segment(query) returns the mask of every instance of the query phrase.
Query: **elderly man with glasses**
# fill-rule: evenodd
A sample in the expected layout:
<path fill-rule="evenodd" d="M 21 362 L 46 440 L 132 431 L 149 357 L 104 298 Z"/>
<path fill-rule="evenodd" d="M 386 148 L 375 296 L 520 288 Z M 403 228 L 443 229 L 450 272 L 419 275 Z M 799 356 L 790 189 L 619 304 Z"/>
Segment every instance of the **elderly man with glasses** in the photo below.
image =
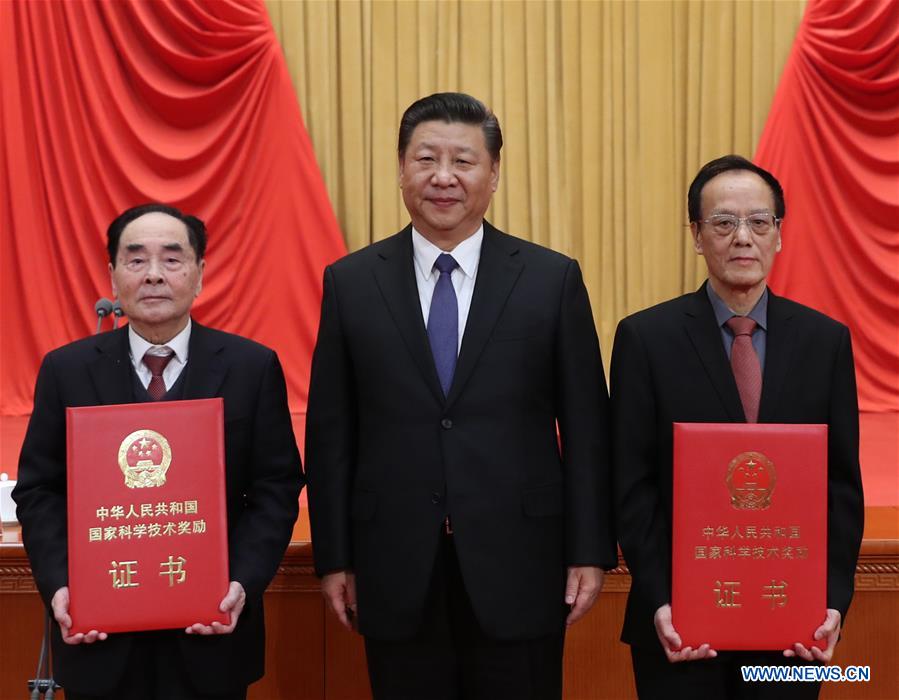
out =
<path fill-rule="evenodd" d="M 705 258 L 709 276 L 699 290 L 626 317 L 617 329 L 611 365 L 611 389 L 617 526 L 621 547 L 633 577 L 621 639 L 630 645 L 639 698 L 817 698 L 820 683 L 743 683 L 740 666 L 830 662 L 853 591 L 853 580 L 863 527 L 863 500 L 858 455 L 858 408 L 850 336 L 847 327 L 813 310 L 771 293 L 766 278 L 781 247 L 781 222 L 786 213 L 783 191 L 774 175 L 741 157 L 728 155 L 702 166 L 688 192 L 688 209 L 694 250 Z M 706 644 L 684 647 L 671 618 L 672 501 L 672 422 L 742 422 L 755 423 L 821 423 L 828 427 L 827 610 L 813 636 L 825 644 L 824 650 L 797 643 L 782 651 L 718 651 Z"/>

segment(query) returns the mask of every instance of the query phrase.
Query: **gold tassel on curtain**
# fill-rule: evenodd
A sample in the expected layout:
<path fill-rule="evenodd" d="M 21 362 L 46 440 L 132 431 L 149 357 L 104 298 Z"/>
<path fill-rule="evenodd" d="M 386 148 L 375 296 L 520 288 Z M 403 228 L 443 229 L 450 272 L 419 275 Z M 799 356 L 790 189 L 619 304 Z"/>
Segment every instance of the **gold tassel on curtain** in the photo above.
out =
<path fill-rule="evenodd" d="M 582 265 L 607 362 L 617 321 L 626 314 L 695 288 L 706 271 L 691 249 L 686 226 L 686 188 L 701 163 L 730 151 L 752 157 L 804 8 L 804 0 L 599 1 L 431 0 L 267 0 L 325 181 L 350 251 L 392 234 L 408 222 L 397 185 L 396 134 L 401 113 L 414 99 L 438 91 L 465 91 L 485 101 L 498 115 L 505 137 L 499 190 L 487 218 L 502 229 L 576 257 Z"/>

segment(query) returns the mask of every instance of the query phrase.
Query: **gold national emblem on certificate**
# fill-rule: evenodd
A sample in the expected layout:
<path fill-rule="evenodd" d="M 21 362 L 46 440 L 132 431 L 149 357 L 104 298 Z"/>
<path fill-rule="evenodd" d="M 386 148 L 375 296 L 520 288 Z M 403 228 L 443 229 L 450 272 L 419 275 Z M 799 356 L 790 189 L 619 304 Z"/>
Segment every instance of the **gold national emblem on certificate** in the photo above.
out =
<path fill-rule="evenodd" d="M 167 471 L 171 462 L 172 454 L 170 446 L 166 438 L 159 433 L 147 428 L 130 433 L 121 443 L 118 454 L 118 462 L 125 479 L 125 485 L 130 488 L 158 487 L 165 484 Z"/>
<path fill-rule="evenodd" d="M 761 453 L 752 451 L 742 453 L 735 457 L 729 464 L 726 477 L 726 481 L 730 494 L 732 507 L 739 510 L 763 510 L 769 508 L 776 481 L 776 472 L 773 463 Z"/>

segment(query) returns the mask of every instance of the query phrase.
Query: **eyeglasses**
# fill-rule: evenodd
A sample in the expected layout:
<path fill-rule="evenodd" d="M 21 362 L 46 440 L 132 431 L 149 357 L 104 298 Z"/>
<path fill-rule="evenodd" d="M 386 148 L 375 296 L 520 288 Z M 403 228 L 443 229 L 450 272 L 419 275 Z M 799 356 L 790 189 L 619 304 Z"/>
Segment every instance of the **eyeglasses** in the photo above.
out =
<path fill-rule="evenodd" d="M 737 232 L 741 224 L 745 223 L 751 232 L 758 235 L 768 234 L 778 226 L 782 220 L 769 213 L 757 213 L 743 218 L 728 214 L 714 215 L 699 222 L 710 226 L 715 234 L 723 237 L 732 235 Z"/>

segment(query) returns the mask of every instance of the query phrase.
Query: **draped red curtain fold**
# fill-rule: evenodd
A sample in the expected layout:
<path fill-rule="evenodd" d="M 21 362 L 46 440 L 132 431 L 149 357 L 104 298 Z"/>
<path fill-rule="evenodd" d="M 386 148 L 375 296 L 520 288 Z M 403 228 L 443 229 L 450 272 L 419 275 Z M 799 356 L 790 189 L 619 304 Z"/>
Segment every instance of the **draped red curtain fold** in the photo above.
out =
<path fill-rule="evenodd" d="M 845 322 L 852 330 L 861 411 L 884 413 L 899 413 L 899 3 L 892 0 L 810 0 L 776 93 L 754 161 L 774 172 L 784 185 L 788 207 L 783 232 L 783 247 L 771 275 L 771 288 Z"/>
<path fill-rule="evenodd" d="M 262 0 L 182 0 L 175 2 L 0 2 L 0 298 L 0 418 L 30 413 L 34 377 L 44 352 L 94 331 L 94 301 L 111 293 L 105 255 L 105 227 L 119 211 L 151 199 L 171 203 L 204 219 L 210 231 L 204 289 L 193 310 L 199 322 L 249 336 L 278 350 L 285 368 L 293 411 L 305 412 L 309 360 L 317 328 L 322 268 L 345 251 L 274 31 Z"/>

